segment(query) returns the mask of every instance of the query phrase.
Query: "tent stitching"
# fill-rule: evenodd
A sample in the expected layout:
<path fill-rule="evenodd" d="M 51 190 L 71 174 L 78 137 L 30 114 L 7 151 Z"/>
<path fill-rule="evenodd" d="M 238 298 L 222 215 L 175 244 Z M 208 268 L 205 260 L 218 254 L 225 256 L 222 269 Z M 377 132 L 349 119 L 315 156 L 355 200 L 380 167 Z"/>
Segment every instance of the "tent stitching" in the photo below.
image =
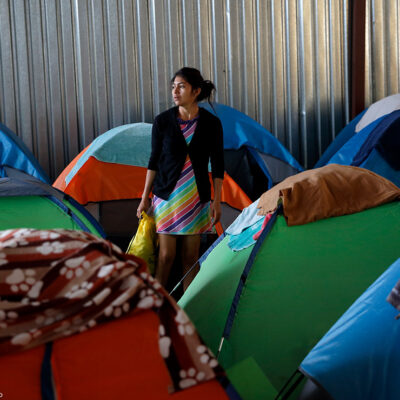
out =
<path fill-rule="evenodd" d="M 239 281 L 238 287 L 233 300 L 231 306 L 227 319 L 223 334 L 223 337 L 228 338 L 230 334 L 236 314 L 237 308 L 242 292 L 245 283 L 251 268 L 253 264 L 259 249 L 270 232 L 275 223 L 278 213 L 280 213 L 282 208 L 283 207 L 279 206 L 272 216 L 256 243 L 248 259 Z"/>

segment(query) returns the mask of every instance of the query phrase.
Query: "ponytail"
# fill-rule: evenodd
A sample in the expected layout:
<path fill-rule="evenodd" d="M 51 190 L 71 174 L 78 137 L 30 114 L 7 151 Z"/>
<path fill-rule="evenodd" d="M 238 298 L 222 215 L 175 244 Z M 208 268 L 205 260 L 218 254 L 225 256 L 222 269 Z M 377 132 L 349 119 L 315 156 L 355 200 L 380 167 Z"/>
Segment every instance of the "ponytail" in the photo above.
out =
<path fill-rule="evenodd" d="M 200 85 L 201 91 L 199 95 L 197 97 L 197 101 L 203 101 L 201 100 L 207 99 L 208 102 L 211 103 L 210 99 L 211 101 L 212 92 L 217 89 L 215 89 L 215 85 L 209 80 L 203 80 Z"/>

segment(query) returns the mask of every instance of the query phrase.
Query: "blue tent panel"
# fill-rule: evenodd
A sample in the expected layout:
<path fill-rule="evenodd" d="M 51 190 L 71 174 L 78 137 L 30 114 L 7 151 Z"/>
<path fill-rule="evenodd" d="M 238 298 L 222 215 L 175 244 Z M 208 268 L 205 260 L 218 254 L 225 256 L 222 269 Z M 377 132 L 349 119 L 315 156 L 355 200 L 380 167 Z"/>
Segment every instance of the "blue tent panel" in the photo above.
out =
<path fill-rule="evenodd" d="M 356 126 L 364 114 L 365 114 L 366 110 L 364 110 L 345 126 L 339 133 L 335 139 L 328 147 L 313 168 L 318 168 L 328 164 L 329 160 L 332 158 L 335 153 L 337 153 L 342 146 L 354 136 L 355 132 Z"/>
<path fill-rule="evenodd" d="M 5 170 L 2 166 L 8 166 L 22 171 L 46 183 L 50 183 L 50 179 L 41 167 L 38 162 L 34 157 L 31 152 L 18 136 L 14 134 L 11 130 L 4 125 L 0 123 L 0 177 L 6 177 Z"/>
<path fill-rule="evenodd" d="M 393 169 L 400 170 L 400 161 L 399 157 L 400 141 L 400 110 L 393 112 L 386 116 L 381 121 L 371 133 L 365 141 L 359 152 L 354 157 L 352 165 L 357 166 L 361 165 L 369 156 L 372 150 L 376 148 L 388 162 Z"/>
<path fill-rule="evenodd" d="M 399 170 L 395 170 L 389 165 L 387 161 L 377 149 L 373 149 L 370 154 L 366 161 L 359 166 L 370 170 L 382 176 L 391 181 L 395 184 L 400 187 L 400 175 Z"/>
<path fill-rule="evenodd" d="M 290 153 L 271 132 L 267 130 L 257 122 L 248 116 L 233 108 L 223 104 L 213 103 L 214 111 L 208 103 L 201 103 L 200 105 L 217 116 L 222 122 L 224 133 L 224 149 L 238 149 L 244 146 L 255 149 L 261 153 L 268 154 L 278 159 L 286 162 L 299 172 L 304 170 L 301 166 Z"/>
<path fill-rule="evenodd" d="M 384 117 L 381 117 L 369 125 L 353 136 L 342 146 L 338 152 L 334 154 L 327 164 L 331 164 L 334 163 L 344 165 L 352 165 L 354 157 L 359 151 L 362 147 L 365 142 Z"/>
<path fill-rule="evenodd" d="M 385 300 L 400 277 L 400 258 L 380 277 L 376 280 L 336 323 L 316 346 L 311 351 L 301 364 L 302 371 L 325 388 L 333 398 L 343 400 L 400 400 L 400 320 L 396 320 L 397 310 Z"/>

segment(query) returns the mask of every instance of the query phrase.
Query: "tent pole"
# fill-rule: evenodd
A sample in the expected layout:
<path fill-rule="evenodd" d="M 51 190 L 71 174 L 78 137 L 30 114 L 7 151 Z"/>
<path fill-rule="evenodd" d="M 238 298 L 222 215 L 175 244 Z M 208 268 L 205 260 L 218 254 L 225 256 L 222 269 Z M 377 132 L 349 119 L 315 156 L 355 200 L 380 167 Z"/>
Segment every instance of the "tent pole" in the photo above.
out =
<path fill-rule="evenodd" d="M 221 338 L 217 353 L 216 358 L 218 359 L 219 356 L 222 349 L 222 348 L 225 338 L 223 335 L 222 338 Z"/>

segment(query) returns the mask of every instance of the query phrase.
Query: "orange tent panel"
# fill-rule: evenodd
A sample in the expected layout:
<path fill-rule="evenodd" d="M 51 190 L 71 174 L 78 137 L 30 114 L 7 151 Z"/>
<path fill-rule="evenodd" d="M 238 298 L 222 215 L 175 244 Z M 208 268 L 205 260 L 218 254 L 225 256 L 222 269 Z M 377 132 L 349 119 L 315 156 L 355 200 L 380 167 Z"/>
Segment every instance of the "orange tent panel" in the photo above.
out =
<path fill-rule="evenodd" d="M 244 208 L 249 206 L 253 202 L 249 198 L 245 193 L 233 179 L 225 172 L 221 194 L 221 201 L 226 203 L 230 205 L 230 206 L 239 210 L 243 210 Z M 214 196 L 213 185 L 211 186 L 212 190 L 212 199 Z M 210 181 L 212 181 L 211 172 L 209 175 Z"/>
<path fill-rule="evenodd" d="M 158 340 L 159 319 L 153 311 L 145 311 L 100 326 L 84 333 L 56 341 L 53 346 L 52 365 L 58 400 L 85 400 L 94 398 L 98 400 L 121 399 L 172 399 L 181 400 L 185 399 L 198 400 L 229 399 L 224 390 L 217 381 L 210 381 L 170 395 L 169 390 L 171 380 L 159 351 Z"/>
<path fill-rule="evenodd" d="M 4 400 L 8 399 L 17 400 L 41 400 L 41 379 L 40 381 L 41 366 L 44 354 L 45 346 L 42 345 L 33 349 L 0 357 L 0 391 Z"/>
<path fill-rule="evenodd" d="M 51 363 L 57 400 L 76 400 L 143 399 L 150 400 L 154 399 L 199 400 L 229 399 L 224 389 L 215 379 L 172 394 L 169 392 L 171 380 L 159 351 L 158 338 L 159 319 L 153 311 L 145 311 L 107 323 L 83 333 L 57 340 L 53 344 Z M 5 399 L 22 400 L 41 400 L 41 369 L 45 346 L 39 347 L 18 353 L 0 357 L 0 391 Z"/>
<path fill-rule="evenodd" d="M 70 195 L 81 204 L 86 204 L 89 202 L 94 202 L 115 200 L 140 198 L 143 190 L 147 169 L 142 167 L 103 162 L 91 157 L 90 157 L 86 163 L 82 166 L 66 187 L 64 192 Z"/>
<path fill-rule="evenodd" d="M 73 168 L 80 158 L 86 151 L 89 147 L 91 145 L 88 145 L 71 161 L 58 177 L 54 183 L 53 182 L 53 186 L 64 192 L 66 188 L 66 178 L 67 176 Z"/>

